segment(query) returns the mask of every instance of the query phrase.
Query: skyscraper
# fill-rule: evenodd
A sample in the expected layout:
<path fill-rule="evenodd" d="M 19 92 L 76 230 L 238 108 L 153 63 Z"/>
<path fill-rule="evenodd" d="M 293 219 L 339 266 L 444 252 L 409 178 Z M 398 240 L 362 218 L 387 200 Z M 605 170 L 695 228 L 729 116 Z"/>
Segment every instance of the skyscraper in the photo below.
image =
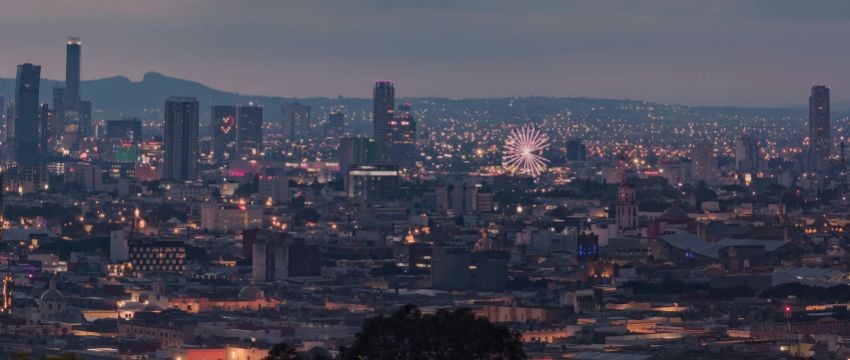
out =
<path fill-rule="evenodd" d="M 343 136 L 344 132 L 345 114 L 340 111 L 332 111 L 328 117 L 328 122 L 325 128 L 325 138 L 337 139 L 342 136 Z"/>
<path fill-rule="evenodd" d="M 177 181 L 195 180 L 197 176 L 199 149 L 199 102 L 193 97 L 169 97 L 165 103 L 165 163 L 164 178 Z"/>
<path fill-rule="evenodd" d="M 5 97 L 2 95 L 0 95 L 0 127 L 1 129 L 2 127 L 4 135 L 6 132 L 6 128 L 7 124 L 6 119 L 6 106 Z"/>
<path fill-rule="evenodd" d="M 65 110 L 74 112 L 78 111 L 79 103 L 81 98 L 80 91 L 81 57 L 81 39 L 78 37 L 69 37 L 66 46 L 66 93 Z"/>
<path fill-rule="evenodd" d="M 809 99 L 809 172 L 817 173 L 826 171 L 829 157 L 831 153 L 830 116 L 830 92 L 829 88 L 823 85 L 816 85 L 811 88 L 811 95 Z"/>
<path fill-rule="evenodd" d="M 66 88 L 61 84 L 56 84 L 52 91 L 53 103 L 54 119 L 55 126 L 52 126 L 52 131 L 56 131 L 56 135 L 62 131 L 59 129 L 64 129 L 65 123 L 65 114 L 66 110 L 65 103 L 67 94 L 66 93 Z"/>
<path fill-rule="evenodd" d="M 374 140 L 366 137 L 344 137 L 340 139 L 340 147 L 338 159 L 341 173 L 345 176 L 352 165 L 359 164 L 374 164 L 375 161 Z"/>
<path fill-rule="evenodd" d="M 38 165 L 41 161 L 40 152 L 39 125 L 40 121 L 39 96 L 40 72 L 42 67 L 28 63 L 17 66 L 14 129 L 9 132 L 14 134 L 13 159 L 20 165 Z"/>
<path fill-rule="evenodd" d="M 285 126 L 288 126 L 289 134 L 289 139 L 293 141 L 310 139 L 310 124 L 311 110 L 310 106 L 295 102 L 282 105 L 282 113 Z"/>
<path fill-rule="evenodd" d="M 92 103 L 88 100 L 82 100 L 78 102 L 79 125 L 78 128 L 78 140 L 86 137 L 90 137 L 92 133 Z"/>
<path fill-rule="evenodd" d="M 416 157 L 416 122 L 411 113 L 411 108 L 410 104 L 404 104 L 399 106 L 399 111 L 394 114 L 394 118 L 390 122 L 391 146 L 390 163 L 397 166 L 405 171 L 409 171 L 415 167 Z"/>
<path fill-rule="evenodd" d="M 237 131 L 236 116 L 236 107 L 231 105 L 217 105 L 212 107 L 211 116 L 211 122 L 213 142 L 213 152 L 214 158 L 217 163 L 222 163 L 226 161 L 230 158 L 236 156 L 236 147 L 235 149 Z"/>
<path fill-rule="evenodd" d="M 259 155 L 262 150 L 263 133 L 262 129 L 263 123 L 263 106 L 248 105 L 246 106 L 239 106 L 237 109 L 237 140 L 239 144 L 239 157 L 249 157 Z"/>
<path fill-rule="evenodd" d="M 42 157 L 49 153 L 48 148 L 48 142 L 50 125 L 53 114 L 49 107 L 48 103 L 42 103 L 40 107 L 39 120 L 39 153 Z"/>
<path fill-rule="evenodd" d="M 376 144 L 377 160 L 382 163 L 387 163 L 391 161 L 391 151 L 392 135 L 390 123 L 394 117 L 395 99 L 395 95 L 394 84 L 390 81 L 377 81 L 374 86 L 373 91 L 373 116 L 374 136 Z"/>

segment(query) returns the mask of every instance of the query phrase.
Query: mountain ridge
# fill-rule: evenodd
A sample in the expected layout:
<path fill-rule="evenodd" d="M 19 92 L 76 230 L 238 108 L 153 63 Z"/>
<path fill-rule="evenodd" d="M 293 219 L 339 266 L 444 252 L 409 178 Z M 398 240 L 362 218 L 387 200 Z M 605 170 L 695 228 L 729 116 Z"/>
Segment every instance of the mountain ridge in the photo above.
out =
<path fill-rule="evenodd" d="M 216 89 L 201 82 L 173 77 L 154 71 L 147 71 L 140 81 L 134 81 L 125 76 L 120 75 L 90 80 L 83 80 L 81 84 L 83 97 L 92 101 L 94 107 L 100 111 L 97 116 L 101 118 L 117 118 L 129 116 L 158 117 L 165 101 L 170 96 L 191 96 L 197 98 L 201 106 L 202 116 L 207 115 L 212 104 L 246 104 L 252 101 L 263 105 L 266 109 L 266 117 L 270 119 L 280 118 L 280 106 L 286 102 L 295 101 L 306 102 L 320 110 L 342 105 L 358 111 L 368 111 L 370 107 L 370 99 L 363 98 L 327 97 L 315 97 L 301 98 L 245 94 Z M 669 106 L 680 106 L 692 108 L 719 109 L 760 109 L 779 110 L 783 109 L 799 111 L 801 107 L 747 107 L 725 106 L 694 106 L 670 104 L 630 99 L 599 99 L 583 97 L 541 97 L 536 98 L 569 101 L 577 100 L 613 102 L 639 102 Z M 41 100 L 52 104 L 52 88 L 62 80 L 41 79 Z M 15 78 L 0 78 L 0 95 L 5 95 L 7 100 L 13 99 Z M 511 98 L 482 98 L 456 99 L 433 97 L 412 97 L 409 99 L 442 99 L 446 101 L 464 101 L 506 100 Z M 850 107 L 850 103 L 834 102 L 833 107 L 837 110 Z"/>

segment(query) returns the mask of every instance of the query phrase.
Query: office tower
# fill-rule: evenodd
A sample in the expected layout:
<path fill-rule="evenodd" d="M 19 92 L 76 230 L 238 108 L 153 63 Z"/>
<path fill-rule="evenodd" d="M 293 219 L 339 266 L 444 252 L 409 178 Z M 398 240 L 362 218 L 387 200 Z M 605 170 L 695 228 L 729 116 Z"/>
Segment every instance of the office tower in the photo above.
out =
<path fill-rule="evenodd" d="M 54 86 L 52 91 L 53 109 L 54 114 L 53 121 L 51 125 L 51 137 L 55 137 L 63 131 L 65 124 L 65 115 L 66 109 L 65 105 L 66 97 L 66 90 L 64 85 L 58 84 Z"/>
<path fill-rule="evenodd" d="M 752 137 L 748 135 L 743 135 L 735 139 L 735 158 L 737 171 L 745 172 L 753 172 L 760 169 L 761 155 L 759 151 L 758 142 Z"/>
<path fill-rule="evenodd" d="M 81 100 L 78 104 L 79 121 L 78 134 L 78 139 L 92 136 L 92 103 L 88 100 Z"/>
<path fill-rule="evenodd" d="M 373 116 L 374 136 L 376 144 L 376 157 L 378 162 L 387 163 L 391 161 L 390 155 L 392 150 L 391 148 L 392 136 L 390 123 L 394 117 L 395 99 L 395 95 L 394 84 L 390 81 L 376 81 L 373 91 Z"/>
<path fill-rule="evenodd" d="M 391 145 L 390 163 L 398 166 L 407 172 L 411 171 L 415 167 L 416 157 L 416 122 L 411 113 L 410 104 L 404 104 L 399 107 L 399 111 L 395 113 L 393 118 L 390 122 Z"/>
<path fill-rule="evenodd" d="M 337 139 L 344 135 L 345 114 L 340 111 L 332 111 L 328 117 L 328 122 L 325 128 L 325 138 Z"/>
<path fill-rule="evenodd" d="M 638 228 L 638 203 L 636 199 L 636 189 L 634 185 L 624 182 L 620 184 L 618 191 L 618 196 L 616 206 L 616 221 L 618 228 L 621 233 L 626 230 L 633 230 Z"/>
<path fill-rule="evenodd" d="M 48 139 L 50 131 L 50 125 L 52 121 L 53 112 L 50 109 L 48 103 L 42 103 L 40 107 L 39 118 L 39 154 L 44 156 L 49 154 L 48 145 Z"/>
<path fill-rule="evenodd" d="M 199 148 L 199 103 L 195 98 L 187 97 L 169 97 L 165 103 L 165 138 L 165 161 L 164 178 L 177 181 L 189 181 L 197 179 Z"/>
<path fill-rule="evenodd" d="M 134 142 L 140 142 L 142 139 L 142 121 L 138 118 L 127 118 L 119 120 L 108 120 L 106 123 L 106 131 L 105 138 Z"/>
<path fill-rule="evenodd" d="M 217 105 L 212 107 L 211 116 L 211 122 L 213 146 L 213 153 L 216 163 L 222 163 L 231 158 L 236 156 L 236 137 L 237 133 L 236 114 L 236 107 L 231 105 Z"/>
<path fill-rule="evenodd" d="M 344 137 L 340 139 L 340 147 L 338 159 L 340 167 L 340 171 L 343 175 L 347 174 L 348 170 L 352 165 L 359 164 L 375 164 L 375 144 L 374 140 L 366 137 Z"/>
<path fill-rule="evenodd" d="M 2 95 L 0 95 L 0 127 L 1 129 L 2 127 L 4 135 L 6 133 L 7 123 L 6 110 L 6 106 L 5 97 Z"/>
<path fill-rule="evenodd" d="M 816 173 L 827 171 L 828 160 L 831 152 L 830 119 L 830 93 L 829 88 L 823 85 L 816 85 L 811 88 L 811 95 L 809 99 L 809 171 Z"/>
<path fill-rule="evenodd" d="M 580 139 L 571 139 L 566 142 L 566 146 L 567 154 L 566 152 L 567 161 L 578 161 L 576 162 L 586 161 L 586 147 Z"/>
<path fill-rule="evenodd" d="M 19 165 L 38 165 L 41 161 L 40 153 L 39 126 L 40 115 L 39 102 L 40 66 L 27 63 L 18 65 L 16 81 L 15 116 L 12 133 L 14 137 L 13 158 Z"/>
<path fill-rule="evenodd" d="M 259 155 L 262 150 L 263 132 L 262 133 L 263 119 L 263 107 L 252 105 L 240 106 L 237 109 L 237 139 L 239 146 L 239 156 L 244 158 Z"/>
<path fill-rule="evenodd" d="M 77 112 L 81 98 L 80 91 L 81 57 L 81 39 L 78 37 L 69 37 L 67 42 L 66 49 L 66 94 L 65 107 L 66 111 Z"/>
<path fill-rule="evenodd" d="M 293 141 L 306 140 L 310 138 L 310 122 L 311 110 L 310 106 L 295 102 L 282 105 L 282 114 L 285 127 L 288 127 L 289 133 L 289 139 Z"/>
<path fill-rule="evenodd" d="M 715 176 L 715 172 L 717 168 L 717 162 L 714 156 L 713 147 L 711 143 L 699 143 L 694 146 L 691 158 L 692 172 L 692 176 L 694 179 L 703 181 L 713 179 Z"/>

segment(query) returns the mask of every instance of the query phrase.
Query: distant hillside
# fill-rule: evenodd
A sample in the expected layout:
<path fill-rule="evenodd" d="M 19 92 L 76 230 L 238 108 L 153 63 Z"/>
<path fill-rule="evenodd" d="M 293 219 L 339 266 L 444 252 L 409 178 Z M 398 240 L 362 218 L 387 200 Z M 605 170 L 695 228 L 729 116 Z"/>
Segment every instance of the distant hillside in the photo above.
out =
<path fill-rule="evenodd" d="M 195 96 L 201 105 L 202 116 L 208 114 L 211 104 L 247 104 L 250 100 L 265 105 L 266 119 L 278 119 L 280 115 L 280 107 L 284 102 L 293 100 L 280 97 L 252 96 L 218 90 L 197 82 L 170 77 L 154 72 L 147 72 L 141 81 L 134 82 L 124 76 L 119 76 L 81 82 L 83 98 L 91 100 L 96 108 L 102 111 L 100 118 L 117 118 L 125 116 L 143 116 L 158 117 L 166 98 L 170 96 Z M 41 83 L 41 99 L 52 104 L 52 88 L 60 81 L 43 79 Z M 15 79 L 0 78 L 0 95 L 5 95 L 8 101 L 13 98 Z M 356 108 L 367 106 L 368 102 L 363 99 L 334 99 L 334 105 L 350 102 Z M 327 98 L 301 99 L 318 108 L 331 105 L 331 99 Z"/>
<path fill-rule="evenodd" d="M 170 77 L 154 72 L 147 72 L 141 81 L 134 82 L 123 76 L 119 76 L 82 82 L 82 94 L 85 99 L 90 99 L 99 112 L 95 117 L 108 119 L 129 116 L 141 116 L 145 118 L 160 118 L 165 99 L 170 96 L 195 96 L 201 104 L 201 124 L 208 123 L 210 106 L 214 104 L 246 104 L 251 101 L 265 106 L 265 120 L 270 121 L 280 120 L 280 108 L 283 103 L 297 100 L 293 98 L 247 95 L 218 90 L 197 82 Z M 537 119 L 569 109 L 574 111 L 602 107 L 613 110 L 620 108 L 622 118 L 645 119 L 644 111 L 629 111 L 627 104 L 646 104 L 638 100 L 538 97 L 529 97 L 519 100 L 512 98 L 490 99 L 467 99 L 421 98 L 410 99 L 418 109 L 427 109 L 430 116 L 467 117 L 475 111 L 482 111 L 495 118 L 510 121 L 525 121 L 529 119 Z M 331 107 L 343 106 L 349 114 L 360 114 L 361 127 L 371 112 L 371 99 L 335 98 L 318 97 L 296 99 L 313 107 L 313 118 L 323 118 Z M 694 111 L 727 113 L 732 112 L 747 116 L 805 116 L 805 108 L 767 108 L 689 107 Z M 58 80 L 41 80 L 41 99 L 52 104 L 52 90 Z M 15 79 L 0 78 L 0 95 L 5 95 L 7 100 L 12 100 Z M 840 116 L 850 103 L 833 101 L 834 117 Z M 655 104 L 657 110 L 671 109 L 677 106 Z M 670 114 L 669 119 L 676 114 Z"/>

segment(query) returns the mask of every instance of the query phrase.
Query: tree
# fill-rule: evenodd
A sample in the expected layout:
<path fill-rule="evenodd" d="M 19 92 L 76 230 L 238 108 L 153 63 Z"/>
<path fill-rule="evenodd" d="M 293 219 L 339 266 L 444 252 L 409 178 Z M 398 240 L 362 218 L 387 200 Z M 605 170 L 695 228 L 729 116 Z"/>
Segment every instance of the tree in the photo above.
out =
<path fill-rule="evenodd" d="M 269 352 L 265 360 L 303 360 L 303 357 L 292 347 L 288 344 L 284 343 L 279 343 L 272 348 Z"/>
<path fill-rule="evenodd" d="M 348 348 L 341 349 L 340 359 L 376 360 L 405 359 L 409 360 L 490 359 L 526 359 L 518 333 L 501 326 L 494 325 L 486 319 L 475 316 L 469 309 L 439 310 L 434 314 L 423 314 L 413 305 L 406 305 L 388 316 L 381 315 L 367 319 L 364 323 L 361 331 L 355 335 L 354 343 Z"/>

